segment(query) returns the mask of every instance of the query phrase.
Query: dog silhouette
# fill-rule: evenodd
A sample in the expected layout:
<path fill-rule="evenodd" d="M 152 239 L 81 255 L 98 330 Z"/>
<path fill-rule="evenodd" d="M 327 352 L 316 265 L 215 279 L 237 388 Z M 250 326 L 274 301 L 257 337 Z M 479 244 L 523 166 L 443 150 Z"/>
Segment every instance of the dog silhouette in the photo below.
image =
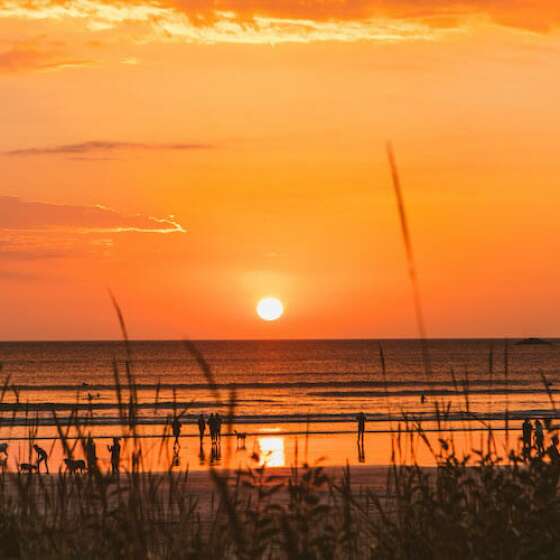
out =
<path fill-rule="evenodd" d="M 64 461 L 67 471 L 73 474 L 77 473 L 78 471 L 82 473 L 86 471 L 86 465 L 85 461 L 81 459 L 75 460 L 67 458 Z"/>

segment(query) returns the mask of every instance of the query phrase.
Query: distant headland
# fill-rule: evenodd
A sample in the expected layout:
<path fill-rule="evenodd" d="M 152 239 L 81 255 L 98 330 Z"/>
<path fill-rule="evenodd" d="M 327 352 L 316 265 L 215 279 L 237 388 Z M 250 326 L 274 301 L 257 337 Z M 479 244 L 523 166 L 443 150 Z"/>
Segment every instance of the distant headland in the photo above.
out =
<path fill-rule="evenodd" d="M 516 345 L 552 345 L 552 342 L 548 341 L 547 340 L 535 337 L 531 337 L 520 340 L 514 344 Z"/>

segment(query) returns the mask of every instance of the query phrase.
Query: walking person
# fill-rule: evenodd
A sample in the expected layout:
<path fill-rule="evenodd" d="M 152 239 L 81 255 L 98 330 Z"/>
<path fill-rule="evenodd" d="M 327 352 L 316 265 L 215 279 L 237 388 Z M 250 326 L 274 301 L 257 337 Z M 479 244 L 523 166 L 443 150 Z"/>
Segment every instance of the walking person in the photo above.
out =
<path fill-rule="evenodd" d="M 203 414 L 201 413 L 198 418 L 197 422 L 198 424 L 199 434 L 201 442 L 202 443 L 204 437 L 206 426 L 206 422 Z"/>
<path fill-rule="evenodd" d="M 531 454 L 532 440 L 532 436 L 533 428 L 531 423 L 529 419 L 526 417 L 522 425 L 522 440 L 523 448 L 522 452 L 525 459 L 529 458 Z"/>
<path fill-rule="evenodd" d="M 538 418 L 535 423 L 535 444 L 539 458 L 544 454 L 544 435 L 543 424 Z"/>
<path fill-rule="evenodd" d="M 365 429 L 366 415 L 362 412 L 361 412 L 357 415 L 356 419 L 357 421 L 358 435 L 358 439 L 361 440 L 362 444 L 364 439 Z"/>
<path fill-rule="evenodd" d="M 118 476 L 120 472 L 120 455 L 121 451 L 120 438 L 115 436 L 113 439 L 113 445 L 107 446 L 109 451 L 111 454 L 111 459 L 112 475 Z"/>
<path fill-rule="evenodd" d="M 181 427 L 182 429 L 181 423 L 178 417 L 175 416 L 172 423 L 172 428 L 173 436 L 175 437 L 175 441 L 174 445 L 179 447 L 179 438 L 181 434 Z"/>
<path fill-rule="evenodd" d="M 216 439 L 221 442 L 221 435 L 222 419 L 220 414 L 216 413 L 215 417 L 215 421 Z"/>
<path fill-rule="evenodd" d="M 49 475 L 48 460 L 48 453 L 42 448 L 35 444 L 34 443 L 33 447 L 37 454 L 37 463 L 36 461 L 37 472 L 40 472 L 40 467 L 41 463 L 44 463 L 47 475 L 48 473 Z"/>
<path fill-rule="evenodd" d="M 216 441 L 216 422 L 214 413 L 210 413 L 208 420 L 208 424 L 212 443 L 213 445 Z"/>

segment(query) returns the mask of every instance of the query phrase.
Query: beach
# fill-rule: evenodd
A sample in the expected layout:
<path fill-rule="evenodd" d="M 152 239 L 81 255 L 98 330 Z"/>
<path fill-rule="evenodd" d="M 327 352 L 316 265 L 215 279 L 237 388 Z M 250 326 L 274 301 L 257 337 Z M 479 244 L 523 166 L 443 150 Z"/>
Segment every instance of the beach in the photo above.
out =
<path fill-rule="evenodd" d="M 130 468 L 131 450 L 140 441 L 146 468 L 158 471 L 188 467 L 189 471 L 250 466 L 257 455 L 257 464 L 285 468 L 304 463 L 331 467 L 389 465 L 399 429 L 402 433 L 399 442 L 403 460 L 431 466 L 437 461 L 432 450 L 442 438 L 452 441 L 460 453 L 484 446 L 490 426 L 496 451 L 517 443 L 523 418 L 555 418 L 556 383 L 560 378 L 560 359 L 554 346 L 517 346 L 513 341 L 483 340 L 430 341 L 431 374 L 428 380 L 419 341 L 298 341 L 246 342 L 204 341 L 196 344 L 213 377 L 209 380 L 183 342 L 104 342 L 0 343 L 6 385 L 0 404 L 0 440 L 9 443 L 8 468 L 14 471 L 20 462 L 32 462 L 31 440 L 48 450 L 50 462 L 56 473 L 67 453 L 61 442 L 61 434 L 73 443 L 90 434 L 96 442 L 100 464 L 108 466 L 111 437 L 122 437 L 122 468 Z M 223 416 L 223 434 L 219 452 L 213 453 L 207 430 L 201 444 L 196 421 L 200 413 L 206 418 L 214 411 Z M 366 433 L 362 450 L 357 444 L 357 412 L 367 414 Z M 174 450 L 171 423 L 177 417 L 181 425 L 180 445 Z M 84 450 L 77 444 L 74 457 L 83 458 Z M 129 417 L 130 399 L 134 397 L 134 418 Z M 246 434 L 244 445 L 237 441 L 236 432 Z M 420 428 L 430 445 L 417 435 Z"/>

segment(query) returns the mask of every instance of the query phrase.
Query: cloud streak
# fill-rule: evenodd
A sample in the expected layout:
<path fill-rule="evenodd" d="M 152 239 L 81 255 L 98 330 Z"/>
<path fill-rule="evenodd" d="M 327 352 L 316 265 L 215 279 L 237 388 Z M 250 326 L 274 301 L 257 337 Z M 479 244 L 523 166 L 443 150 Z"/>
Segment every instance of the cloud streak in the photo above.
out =
<path fill-rule="evenodd" d="M 0 17 L 10 17 L 59 21 L 65 19 L 82 20 L 91 31 L 114 28 L 122 24 L 144 25 L 157 39 L 208 43 L 223 42 L 266 43 L 325 41 L 387 41 L 432 39 L 442 32 L 459 29 L 473 18 L 483 18 L 503 26 L 544 33 L 560 25 L 560 6 L 557 0 L 542 0 L 538 3 L 528 0 L 396 0 L 253 0 L 75 0 L 71 2 L 65 0 L 0 0 Z"/>
<path fill-rule="evenodd" d="M 35 71 L 47 71 L 58 70 L 68 68 L 89 66 L 93 63 L 87 59 L 73 58 L 46 51 L 42 51 L 28 46 L 16 46 L 8 50 L 0 53 L 0 73 L 8 74 Z"/>
<path fill-rule="evenodd" d="M 61 205 L 39 202 L 27 202 L 15 197 L 6 197 L 0 197 L 0 229 L 16 232 L 38 233 L 43 232 L 65 232 L 107 234 L 132 233 L 148 233 L 159 234 L 186 233 L 186 229 L 171 215 L 164 218 L 157 218 L 139 214 L 127 215 L 103 206 L 85 206 Z"/>
<path fill-rule="evenodd" d="M 211 149 L 213 146 L 201 143 L 146 143 L 114 141 L 87 141 L 82 143 L 67 144 L 52 146 L 15 149 L 3 152 L 4 156 L 17 157 L 46 156 L 53 155 L 82 156 L 87 154 L 123 152 L 130 151 L 189 151 Z"/>

